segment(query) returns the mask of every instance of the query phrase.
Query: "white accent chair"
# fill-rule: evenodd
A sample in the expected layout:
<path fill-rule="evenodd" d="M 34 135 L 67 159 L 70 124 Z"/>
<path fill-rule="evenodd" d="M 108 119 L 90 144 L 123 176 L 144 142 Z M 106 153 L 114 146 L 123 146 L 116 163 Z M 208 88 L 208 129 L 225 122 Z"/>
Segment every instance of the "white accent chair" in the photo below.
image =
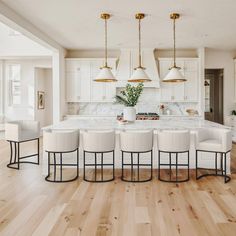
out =
<path fill-rule="evenodd" d="M 84 180 L 90 182 L 106 182 L 111 181 L 115 179 L 115 159 L 114 161 L 115 155 L 114 151 L 115 149 L 115 131 L 113 130 L 91 130 L 89 131 L 85 131 L 82 135 L 83 150 L 84 172 Z M 112 166 L 112 176 L 113 177 L 104 179 L 104 166 Z M 94 179 L 86 177 L 86 167 L 94 168 Z M 104 155 L 111 153 L 112 153 L 112 163 L 104 163 Z M 90 163 L 92 162 L 87 163 L 87 159 L 88 159 L 85 154 L 90 153 L 94 154 L 95 158 L 94 162 Z M 98 167 L 102 167 L 101 168 L 100 174 L 101 173 L 99 180 L 98 177 Z M 101 161 L 102 162 L 98 163 L 98 157 L 99 153 L 101 157 Z"/>
<path fill-rule="evenodd" d="M 19 169 L 20 167 L 20 163 L 26 163 L 35 164 L 39 165 L 39 157 L 40 153 L 39 148 L 40 126 L 39 122 L 38 121 L 26 120 L 18 120 L 20 121 L 15 121 L 7 122 L 5 125 L 5 138 L 10 144 L 10 161 L 8 165 L 6 166 L 9 168 L 15 169 Z M 30 155 L 24 156 L 20 156 L 20 143 L 31 141 L 35 141 L 33 140 L 37 140 L 37 153 Z M 37 156 L 37 162 L 27 161 L 21 161 L 21 159 L 29 158 L 35 156 Z"/>
<path fill-rule="evenodd" d="M 152 180 L 153 158 L 153 130 L 130 130 L 128 131 L 122 131 L 120 134 L 120 147 L 122 154 L 122 174 L 121 178 L 123 181 L 132 182 L 146 182 Z M 140 167 L 150 167 L 150 175 L 148 178 L 144 179 L 140 179 Z M 150 163 L 140 163 L 140 159 L 142 154 L 144 154 L 145 153 L 150 153 Z M 130 166 L 131 170 L 130 178 L 125 178 L 124 173 L 125 169 L 124 167 L 126 166 Z M 129 154 L 130 156 L 130 161 L 129 163 L 125 162 L 125 154 Z M 137 166 L 137 179 L 135 179 L 135 172 L 134 167 Z M 136 154 L 137 158 L 137 164 L 134 163 L 134 154 Z"/>
<path fill-rule="evenodd" d="M 159 171 L 158 174 L 158 178 L 160 181 L 169 182 L 173 182 L 177 183 L 184 182 L 189 180 L 189 160 L 190 138 L 190 132 L 187 130 L 161 130 L 163 131 L 158 131 L 158 136 L 157 140 L 158 144 L 158 167 Z M 168 166 L 169 168 L 169 179 L 163 179 L 161 176 L 161 166 Z M 187 177 L 183 179 L 179 179 L 178 167 L 187 167 Z M 179 159 L 178 154 L 180 154 L 181 153 L 187 153 L 187 163 L 179 163 Z M 162 163 L 161 160 L 161 153 L 165 153 L 169 154 L 169 163 Z M 175 178 L 172 177 L 172 166 L 176 167 L 175 168 Z M 172 154 L 175 154 L 175 162 L 172 161 Z"/>
<path fill-rule="evenodd" d="M 43 135 L 43 141 L 44 149 L 48 154 L 48 174 L 45 178 L 46 181 L 51 182 L 59 183 L 62 182 L 70 182 L 76 180 L 79 176 L 79 150 L 78 152 L 79 146 L 79 130 L 52 130 L 48 129 L 50 130 L 44 130 Z M 68 179 L 68 177 L 65 181 L 63 178 L 63 169 L 61 169 L 65 166 L 77 167 L 76 168 L 76 173 L 75 177 Z M 72 152 L 76 152 L 76 163 L 63 163 L 63 154 L 74 153 Z M 50 177 L 51 175 L 50 170 L 52 165 L 54 168 L 54 177 L 52 180 Z M 60 168 L 60 179 L 57 178 L 57 166 L 61 167 Z M 60 163 L 58 165 L 57 162 L 57 154 L 59 154 L 60 159 Z M 51 162 L 51 158 L 53 155 L 53 163 Z M 53 154 L 52 156 L 50 155 Z"/>
<path fill-rule="evenodd" d="M 225 183 L 229 182 L 231 178 L 226 173 L 226 164 L 227 154 L 231 152 L 232 146 L 232 135 L 231 131 L 227 129 L 213 128 L 202 128 L 197 131 L 196 134 L 196 179 L 199 179 L 206 176 L 220 176 L 224 177 L 224 181 Z M 215 155 L 215 168 L 213 169 L 198 167 L 198 154 L 199 152 L 203 152 L 214 153 Z M 214 170 L 214 173 L 208 174 L 210 173 L 200 175 L 199 177 L 198 172 L 199 169 L 212 170 Z M 218 161 L 218 155 L 219 153 L 220 155 L 220 160 Z M 218 163 L 219 162 L 220 166 L 220 170 L 218 167 Z"/>

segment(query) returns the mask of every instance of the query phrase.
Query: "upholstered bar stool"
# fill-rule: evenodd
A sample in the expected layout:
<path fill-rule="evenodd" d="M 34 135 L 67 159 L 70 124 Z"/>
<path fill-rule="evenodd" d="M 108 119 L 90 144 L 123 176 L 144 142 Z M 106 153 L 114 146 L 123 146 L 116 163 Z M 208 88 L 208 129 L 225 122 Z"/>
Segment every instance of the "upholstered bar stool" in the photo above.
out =
<path fill-rule="evenodd" d="M 79 146 L 79 130 L 62 130 L 58 131 L 54 130 L 45 130 L 43 134 L 43 139 L 44 149 L 48 154 L 48 174 L 45 178 L 46 181 L 51 182 L 59 183 L 62 182 L 70 182 L 76 180 L 79 176 L 79 150 L 78 152 Z M 72 178 L 63 179 L 63 169 L 64 165 L 66 167 L 70 166 L 72 167 L 76 167 L 76 175 Z M 63 163 L 63 159 L 65 158 L 69 158 L 70 157 L 65 157 L 63 158 L 63 154 L 67 154 L 75 152 L 76 152 L 76 163 Z M 60 178 L 57 178 L 57 167 L 60 167 Z M 51 177 L 51 166 L 53 166 L 53 175 L 54 175 L 53 179 L 49 178 Z M 57 162 L 57 156 L 59 156 L 60 160 L 58 164 Z M 53 158 L 53 162 L 51 162 L 52 157 Z"/>
<path fill-rule="evenodd" d="M 26 163 L 35 164 L 39 165 L 39 144 L 40 130 L 40 126 L 39 122 L 35 121 L 27 120 L 18 120 L 20 121 L 15 121 L 9 122 L 5 124 L 5 138 L 10 144 L 10 161 L 8 165 L 6 166 L 9 168 L 15 169 L 19 169 L 20 167 L 20 163 Z M 24 156 L 20 156 L 20 144 L 24 142 L 35 141 L 33 140 L 37 140 L 37 153 L 30 155 Z M 29 158 L 34 156 L 37 156 L 37 160 L 36 162 L 28 161 L 20 161 L 23 159 Z"/>
<path fill-rule="evenodd" d="M 159 155 L 158 156 L 158 168 L 159 166 L 158 178 L 160 181 L 169 182 L 176 182 L 174 183 L 184 182 L 189 180 L 189 160 L 190 138 L 190 132 L 187 130 L 164 130 L 158 132 L 158 151 Z M 162 166 L 167 166 L 169 169 L 169 179 L 163 179 L 161 176 L 161 171 L 160 167 Z M 179 172 L 179 167 L 187 167 L 187 177 L 183 179 L 180 179 Z M 161 156 L 162 153 L 167 153 L 169 157 L 169 163 L 162 163 Z M 183 163 L 179 161 L 179 154 L 183 154 L 186 153 L 187 155 L 187 162 Z M 173 178 L 172 173 L 172 167 L 175 167 L 175 178 Z M 171 159 L 174 153 L 175 157 L 175 161 Z"/>
<path fill-rule="evenodd" d="M 226 129 L 212 128 L 202 128 L 204 129 L 199 129 L 196 133 L 196 179 L 199 179 L 206 176 L 220 176 L 224 177 L 224 181 L 225 183 L 229 182 L 231 178 L 226 173 L 226 164 L 227 154 L 231 152 L 232 146 L 232 136 L 231 131 Z M 198 154 L 199 152 L 203 152 L 214 153 L 215 158 L 215 167 L 214 169 L 199 167 L 198 164 L 199 159 Z M 199 177 L 198 172 L 199 169 L 206 170 L 214 170 L 214 173 L 209 173 L 200 175 Z M 218 161 L 220 166 L 218 168 Z"/>
<path fill-rule="evenodd" d="M 106 182 L 114 180 L 115 176 L 115 159 L 114 161 L 115 155 L 114 151 L 115 149 L 115 131 L 113 130 L 95 130 L 91 131 L 86 131 L 82 134 L 83 140 L 83 145 L 84 153 L 83 151 L 84 171 L 84 180 L 90 182 Z M 104 167 L 110 167 L 108 166 L 112 167 L 112 176 L 109 178 L 104 178 Z M 87 177 L 86 172 L 86 167 L 91 167 L 94 171 L 94 178 L 91 178 Z M 94 154 L 94 162 L 88 161 L 88 159 L 91 159 L 85 154 L 89 154 L 87 153 Z M 109 162 L 109 156 L 108 156 L 111 152 L 112 154 L 112 162 L 107 164 L 107 159 Z M 104 162 L 104 158 L 106 158 L 105 160 L 106 162 Z M 98 162 L 99 160 L 100 158 L 100 163 Z M 99 176 L 100 174 L 100 178 L 98 178 Z"/>
<path fill-rule="evenodd" d="M 120 146 L 122 154 L 122 174 L 121 178 L 123 181 L 132 182 L 146 182 L 152 180 L 153 158 L 153 131 L 151 130 L 135 130 L 131 131 L 122 131 L 120 134 Z M 140 177 L 140 167 L 150 167 L 150 174 L 148 178 L 142 179 Z M 129 179 L 125 178 L 124 173 L 125 168 L 123 168 L 130 165 L 130 169 L 131 173 Z M 145 158 L 141 155 L 147 155 L 144 153 L 150 153 L 150 161 L 147 163 L 140 162 L 141 160 Z M 125 162 L 125 154 L 129 154 L 128 158 L 131 162 Z M 134 163 L 134 159 L 135 155 L 137 158 L 137 163 Z M 135 178 L 135 173 L 135 169 L 137 169 L 137 178 Z M 133 168 L 136 167 L 138 168 Z"/>

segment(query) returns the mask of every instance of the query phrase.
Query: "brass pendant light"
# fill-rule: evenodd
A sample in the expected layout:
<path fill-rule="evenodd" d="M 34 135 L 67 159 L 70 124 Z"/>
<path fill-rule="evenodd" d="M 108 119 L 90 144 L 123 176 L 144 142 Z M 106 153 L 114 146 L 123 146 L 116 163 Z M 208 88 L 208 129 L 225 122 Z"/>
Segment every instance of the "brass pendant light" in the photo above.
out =
<path fill-rule="evenodd" d="M 137 13 L 135 16 L 135 17 L 138 21 L 139 40 L 139 46 L 138 48 L 139 52 L 139 56 L 138 60 L 139 62 L 138 67 L 134 68 L 134 72 L 131 77 L 128 81 L 129 82 L 147 82 L 151 81 L 151 80 L 146 73 L 144 68 L 141 63 L 142 62 L 141 53 L 141 20 L 144 19 L 145 15 L 144 13 Z"/>
<path fill-rule="evenodd" d="M 106 13 L 102 13 L 100 17 L 100 18 L 104 20 L 105 24 L 105 61 L 104 66 L 100 68 L 100 71 L 98 75 L 94 81 L 99 82 L 115 82 L 117 81 L 114 76 L 111 70 L 112 68 L 108 66 L 107 59 L 107 21 L 111 16 L 110 14 Z"/>
<path fill-rule="evenodd" d="M 186 80 L 182 74 L 181 74 L 180 70 L 181 68 L 176 66 L 176 42 L 175 29 L 175 25 L 176 19 L 179 19 L 180 17 L 181 16 L 177 13 L 173 13 L 171 14 L 170 15 L 170 19 L 174 20 L 173 21 L 173 39 L 174 43 L 173 52 L 173 57 L 174 63 L 170 70 L 166 76 L 162 81 L 165 82 L 175 83 L 178 82 L 185 82 Z"/>

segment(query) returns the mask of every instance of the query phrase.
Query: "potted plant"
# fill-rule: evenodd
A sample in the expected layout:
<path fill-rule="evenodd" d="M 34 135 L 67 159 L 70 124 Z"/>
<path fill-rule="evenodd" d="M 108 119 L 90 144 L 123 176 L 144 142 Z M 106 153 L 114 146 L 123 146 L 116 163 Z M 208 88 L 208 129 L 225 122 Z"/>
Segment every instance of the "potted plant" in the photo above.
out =
<path fill-rule="evenodd" d="M 136 119 L 136 111 L 135 107 L 141 94 L 143 90 L 143 83 L 140 83 L 136 86 L 132 86 L 131 84 L 127 84 L 124 90 L 120 91 L 121 95 L 116 95 L 115 100 L 116 98 L 116 103 L 122 104 L 126 106 L 125 107 L 123 111 L 123 119 L 129 121 L 135 121 Z"/>

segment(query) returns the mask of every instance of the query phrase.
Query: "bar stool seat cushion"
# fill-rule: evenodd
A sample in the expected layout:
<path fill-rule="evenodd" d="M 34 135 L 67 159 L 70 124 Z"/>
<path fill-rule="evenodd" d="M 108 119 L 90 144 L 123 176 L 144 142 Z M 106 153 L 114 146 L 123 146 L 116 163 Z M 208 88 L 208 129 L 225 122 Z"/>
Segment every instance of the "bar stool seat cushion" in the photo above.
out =
<path fill-rule="evenodd" d="M 219 151 L 219 153 L 222 149 L 222 145 L 220 141 L 215 139 L 208 139 L 204 141 L 198 143 L 198 150 L 202 150 L 215 151 Z"/>
<path fill-rule="evenodd" d="M 9 122 L 5 124 L 5 139 L 11 141 L 19 142 L 36 139 L 40 137 L 40 125 L 38 121 L 24 120 L 18 120 L 20 121 L 15 121 Z"/>

